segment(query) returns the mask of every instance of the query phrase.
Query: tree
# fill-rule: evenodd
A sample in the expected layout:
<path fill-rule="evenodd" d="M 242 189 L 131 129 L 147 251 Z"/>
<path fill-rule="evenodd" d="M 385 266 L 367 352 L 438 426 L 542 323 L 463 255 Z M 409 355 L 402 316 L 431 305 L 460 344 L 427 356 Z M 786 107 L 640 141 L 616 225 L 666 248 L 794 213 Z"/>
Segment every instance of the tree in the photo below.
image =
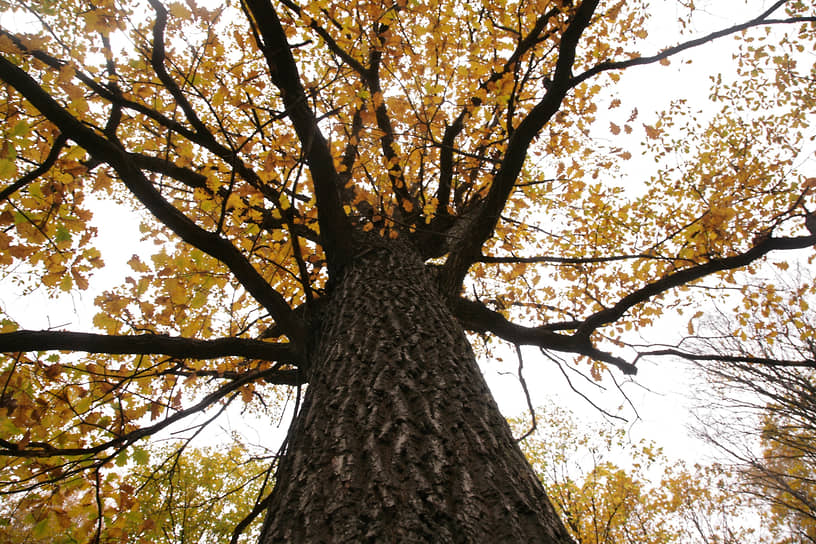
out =
<path fill-rule="evenodd" d="M 184 443 L 172 447 L 164 446 L 148 452 L 151 461 L 134 467 L 132 471 L 108 476 L 118 492 L 111 494 L 118 504 L 105 510 L 107 521 L 99 537 L 101 542 L 138 543 L 148 542 L 165 543 L 197 543 L 229 541 L 237 524 L 245 518 L 261 488 L 267 469 L 256 459 L 244 459 L 241 451 L 218 452 L 211 449 L 188 449 Z M 33 495 L 13 506 L 5 502 L 1 516 L 5 522 L 0 527 L 0 536 L 4 542 L 34 544 L 59 542 L 70 543 L 83 542 L 87 534 L 93 532 L 94 519 L 70 517 L 60 527 L 59 534 L 54 535 L 53 513 L 62 511 L 65 519 L 74 505 L 85 500 L 79 493 L 58 506 Z M 253 542 L 260 530 L 259 523 L 255 523 L 252 531 L 247 531 L 239 542 Z"/>
<path fill-rule="evenodd" d="M 708 408 L 701 419 L 703 436 L 729 455 L 741 474 L 741 482 L 736 490 L 766 503 L 773 514 L 774 528 L 782 542 L 811 542 L 816 540 L 816 418 L 816 324 L 809 309 L 813 302 L 812 294 L 800 289 L 807 269 L 782 263 L 783 272 L 778 273 L 765 305 L 769 318 L 761 322 L 755 319 L 735 322 L 728 314 L 713 312 L 706 317 L 695 337 L 687 339 L 678 354 L 695 362 L 709 386 L 701 396 Z"/>
<path fill-rule="evenodd" d="M 51 516 L 55 528 L 68 517 L 95 520 L 94 540 L 109 523 L 110 466 L 144 464 L 141 441 L 197 414 L 241 401 L 260 412 L 288 386 L 297 388 L 298 413 L 276 466 L 275 488 L 250 511 L 265 518 L 262 541 L 502 541 L 569 542 L 569 537 L 491 397 L 464 332 L 581 358 L 594 378 L 637 370 L 624 331 L 644 327 L 688 302 L 686 290 L 705 281 L 710 293 L 721 297 L 739 283 L 734 270 L 755 270 L 770 253 L 812 247 L 816 234 L 804 232 L 805 206 L 814 207 L 810 181 L 795 167 L 816 78 L 796 61 L 814 41 L 812 5 L 780 0 L 746 21 L 653 52 L 645 42 L 645 2 L 556 1 L 492 3 L 312 2 L 251 0 L 209 8 L 190 3 L 79 1 L 54 3 L 2 2 L 0 10 L 16 27 L 0 34 L 0 78 L 4 83 L 0 257 L 7 270 L 26 271 L 20 289 L 40 287 L 53 294 L 87 290 L 105 255 L 94 244 L 94 199 L 110 199 L 139 216 L 143 237 L 156 243 L 155 255 L 134 255 L 121 287 L 97 295 L 96 331 L 23 330 L 8 307 L 0 340 L 3 362 L 0 431 L 4 493 L 38 493 L 61 505 L 81 491 L 97 498 Z M 623 71 L 647 64 L 666 64 L 726 35 L 738 38 L 740 69 L 735 81 L 716 80 L 711 96 L 726 102 L 708 124 L 685 123 L 696 113 L 680 100 L 659 118 L 638 123 L 637 99 L 613 94 Z M 615 172 L 637 150 L 623 136 L 642 135 L 661 168 L 649 182 L 630 191 Z M 697 12 L 690 2 L 683 25 Z"/>
<path fill-rule="evenodd" d="M 770 543 L 779 541 L 745 523 L 770 525 L 768 512 L 756 501 L 747 501 L 733 490 L 740 486 L 739 476 L 719 464 L 689 466 L 683 461 L 670 459 L 653 443 L 643 440 L 635 440 L 620 426 L 587 424 L 565 410 L 550 406 L 537 411 L 537 415 L 547 425 L 522 442 L 522 447 L 574 539 L 580 544 L 613 544 Z M 517 421 L 514 426 L 518 432 L 529 424 Z"/>

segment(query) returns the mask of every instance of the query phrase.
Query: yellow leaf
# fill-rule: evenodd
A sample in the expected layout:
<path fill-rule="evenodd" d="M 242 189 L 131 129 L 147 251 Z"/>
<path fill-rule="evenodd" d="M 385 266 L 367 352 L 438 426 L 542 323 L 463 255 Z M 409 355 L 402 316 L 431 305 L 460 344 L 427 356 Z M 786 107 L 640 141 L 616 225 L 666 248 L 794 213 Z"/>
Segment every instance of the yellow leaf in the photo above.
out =
<path fill-rule="evenodd" d="M 142 273 L 149 272 L 150 268 L 141 261 L 137 254 L 133 254 L 130 260 L 127 261 L 127 263 L 134 271 Z"/>
<path fill-rule="evenodd" d="M 66 64 L 59 68 L 59 74 L 57 80 L 59 83 L 64 84 L 68 83 L 75 77 L 76 73 L 75 69 L 69 64 Z"/>

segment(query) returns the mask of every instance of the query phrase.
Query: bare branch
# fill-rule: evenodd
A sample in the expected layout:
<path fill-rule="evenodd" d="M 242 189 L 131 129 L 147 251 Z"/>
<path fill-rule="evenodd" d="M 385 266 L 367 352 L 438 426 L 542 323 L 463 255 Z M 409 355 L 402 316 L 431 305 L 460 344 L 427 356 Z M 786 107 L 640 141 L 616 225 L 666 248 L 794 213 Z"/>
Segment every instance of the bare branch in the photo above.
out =
<path fill-rule="evenodd" d="M 538 263 L 567 264 L 588 264 L 610 262 L 625 260 L 641 259 L 664 260 L 666 259 L 654 255 L 644 254 L 638 254 L 634 255 L 621 255 L 602 257 L 565 257 L 543 256 L 521 257 L 506 256 L 502 257 L 481 255 L 475 262 L 490 264 L 512 264 L 525 263 L 529 264 Z"/>
<path fill-rule="evenodd" d="M 673 356 L 682 358 L 688 360 L 701 362 L 705 361 L 729 363 L 744 363 L 772 367 L 816 368 L 816 360 L 803 359 L 799 360 L 793 359 L 782 359 L 745 355 L 708 354 L 692 353 L 672 348 L 640 352 L 637 358 L 655 356 Z"/>
<path fill-rule="evenodd" d="M 531 417 L 531 426 L 527 431 L 518 438 L 515 438 L 516 442 L 521 442 L 535 432 L 537 425 L 535 410 L 533 406 L 527 385 L 523 375 L 523 357 L 520 346 L 516 343 L 515 348 L 519 365 L 518 368 L 518 378 L 523 390 Z"/>

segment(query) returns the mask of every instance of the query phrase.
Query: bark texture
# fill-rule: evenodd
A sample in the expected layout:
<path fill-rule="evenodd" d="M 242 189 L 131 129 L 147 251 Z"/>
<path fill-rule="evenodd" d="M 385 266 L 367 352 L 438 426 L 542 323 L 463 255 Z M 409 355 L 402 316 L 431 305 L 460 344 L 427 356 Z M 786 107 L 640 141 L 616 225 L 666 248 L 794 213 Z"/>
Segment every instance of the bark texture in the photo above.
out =
<path fill-rule="evenodd" d="M 322 311 L 318 336 L 311 358 L 310 383 L 281 466 L 260 543 L 287 542 L 372 542 L 572 543 L 554 511 L 542 487 L 517 446 L 484 381 L 461 326 L 450 313 L 418 255 L 405 244 L 380 242 L 355 248 L 356 256 L 345 268 Z"/>

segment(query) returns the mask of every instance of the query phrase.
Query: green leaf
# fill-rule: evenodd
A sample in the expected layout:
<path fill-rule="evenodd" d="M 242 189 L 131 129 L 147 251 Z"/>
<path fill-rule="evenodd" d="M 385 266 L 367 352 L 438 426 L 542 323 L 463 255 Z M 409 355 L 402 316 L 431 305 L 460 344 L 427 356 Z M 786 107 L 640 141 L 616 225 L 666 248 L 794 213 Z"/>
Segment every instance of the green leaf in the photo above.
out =
<path fill-rule="evenodd" d="M 133 447 L 132 457 L 135 462 L 140 465 L 146 466 L 149 462 L 150 455 L 149 455 L 148 451 L 141 447 Z"/>
<path fill-rule="evenodd" d="M 37 539 L 43 539 L 49 536 L 53 536 L 50 525 L 50 520 L 48 516 L 35 525 L 32 530 L 32 535 Z"/>
<path fill-rule="evenodd" d="M 30 127 L 28 123 L 23 120 L 19 120 L 13 127 L 10 132 L 10 137 L 18 137 L 22 136 L 26 134 L 30 131 Z"/>
<path fill-rule="evenodd" d="M 127 450 L 125 450 L 121 452 L 115 457 L 114 462 L 118 467 L 122 467 L 126 465 L 127 463 L 128 458 L 128 454 Z"/>
<path fill-rule="evenodd" d="M 71 241 L 72 237 L 70 231 L 62 225 L 58 225 L 55 238 L 56 242 L 64 242 Z"/>

